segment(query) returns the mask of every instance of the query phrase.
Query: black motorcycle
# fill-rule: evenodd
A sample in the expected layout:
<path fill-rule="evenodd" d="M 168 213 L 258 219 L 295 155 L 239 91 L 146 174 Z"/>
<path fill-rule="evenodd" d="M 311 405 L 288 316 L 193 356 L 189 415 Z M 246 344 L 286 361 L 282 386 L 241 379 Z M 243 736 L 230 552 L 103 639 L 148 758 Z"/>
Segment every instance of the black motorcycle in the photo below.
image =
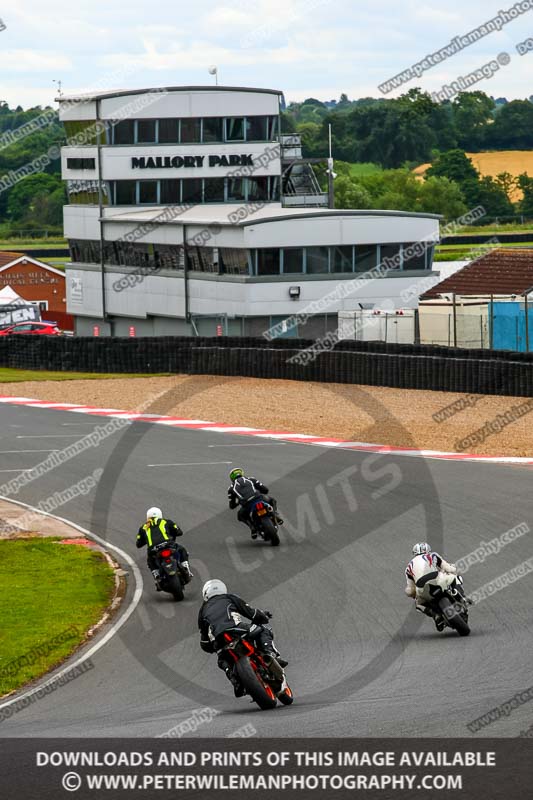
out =
<path fill-rule="evenodd" d="M 261 632 L 261 627 L 253 624 L 247 632 L 225 632 L 223 636 L 225 643 L 219 654 L 225 654 L 228 663 L 233 663 L 233 670 L 244 688 L 245 692 L 253 699 L 261 709 L 265 710 L 275 708 L 278 700 L 284 705 L 289 705 L 293 703 L 294 697 L 285 677 L 284 671 L 275 658 L 262 652 L 257 647 L 254 640 L 256 635 Z"/>
<path fill-rule="evenodd" d="M 453 576 L 448 586 L 444 588 L 431 584 L 429 590 L 432 599 L 428 605 L 434 616 L 441 615 L 445 621 L 445 625 L 456 631 L 461 636 L 467 636 L 471 633 L 468 621 L 469 613 L 468 609 L 470 604 L 465 595 L 461 576 Z"/>
<path fill-rule="evenodd" d="M 249 513 L 250 519 L 254 529 L 264 541 L 269 541 L 272 546 L 279 546 L 280 540 L 278 533 L 278 525 L 276 521 L 276 515 L 273 506 L 262 498 L 257 498 L 252 505 Z"/>
<path fill-rule="evenodd" d="M 172 594 L 175 601 L 180 601 L 184 599 L 184 587 L 187 582 L 183 571 L 180 564 L 179 553 L 177 546 L 171 543 L 165 542 L 156 547 L 152 553 L 156 561 L 160 576 L 157 583 L 161 590 Z"/>

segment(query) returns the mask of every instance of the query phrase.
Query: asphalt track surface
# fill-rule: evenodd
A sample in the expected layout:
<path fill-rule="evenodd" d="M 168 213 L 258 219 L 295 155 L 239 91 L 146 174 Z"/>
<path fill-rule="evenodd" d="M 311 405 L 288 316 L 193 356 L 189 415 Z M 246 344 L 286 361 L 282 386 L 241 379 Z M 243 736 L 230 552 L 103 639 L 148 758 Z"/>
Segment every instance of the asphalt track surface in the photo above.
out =
<path fill-rule="evenodd" d="M 453 561 L 523 521 L 531 523 L 531 469 L 520 467 L 450 462 L 356 452 L 192 430 L 179 430 L 136 422 L 21 490 L 15 498 L 33 505 L 101 468 L 105 469 L 97 491 L 63 506 L 56 513 L 85 527 L 128 552 L 138 563 L 144 578 L 143 598 L 122 629 L 92 657 L 95 668 L 0 723 L 0 736 L 159 736 L 190 717 L 196 708 L 212 707 L 219 713 L 196 730 L 196 736 L 228 736 L 244 725 L 253 725 L 257 736 L 467 736 L 472 736 L 466 724 L 531 685 L 533 572 L 478 604 L 471 612 L 472 635 L 462 639 L 452 632 L 437 634 L 431 621 L 416 613 L 404 593 L 404 570 L 414 541 L 426 540 Z M 250 603 L 273 611 L 276 642 L 291 663 L 286 672 L 296 698 L 294 706 L 261 713 L 246 697 L 237 701 L 215 658 L 200 651 L 197 622 L 202 583 L 209 577 L 219 577 Z M 36 466 L 48 453 L 27 451 L 62 449 L 108 420 L 81 414 L 5 405 L 1 406 L 0 470 L 16 470 Z M 176 605 L 168 595 L 155 593 L 142 551 L 135 549 L 135 535 L 147 507 L 157 504 L 187 532 L 180 541 L 189 548 L 195 580 L 187 587 L 185 602 Z M 288 522 L 281 530 L 282 546 L 277 549 L 251 539 L 225 503 L 229 468 L 241 465 L 269 484 Z M 533 555 L 531 532 L 469 569 L 464 584 L 472 591 Z M 533 723 L 533 704 L 527 703 L 482 730 L 477 736 L 516 736 Z M 130 602 L 136 585 L 131 576 L 126 601 Z M 0 472 L 0 484 L 18 473 Z"/>

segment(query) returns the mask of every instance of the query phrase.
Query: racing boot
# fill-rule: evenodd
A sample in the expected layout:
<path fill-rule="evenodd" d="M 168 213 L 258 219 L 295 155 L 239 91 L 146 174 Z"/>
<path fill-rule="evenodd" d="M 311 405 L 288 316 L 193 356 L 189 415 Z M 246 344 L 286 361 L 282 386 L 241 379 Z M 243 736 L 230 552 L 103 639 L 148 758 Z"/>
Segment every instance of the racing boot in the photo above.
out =
<path fill-rule="evenodd" d="M 156 569 L 151 571 L 155 582 L 156 587 L 156 591 L 158 592 L 162 591 L 160 584 L 160 573 L 158 569 Z"/>
<path fill-rule="evenodd" d="M 186 584 L 188 584 L 194 576 L 190 569 L 189 562 L 187 561 L 182 561 L 180 567 L 181 565 L 182 572 L 184 575 L 184 579 Z"/>
<path fill-rule="evenodd" d="M 232 668 L 227 667 L 225 671 L 227 677 L 233 686 L 234 692 L 235 697 L 241 697 L 245 695 L 245 690 L 241 682 L 238 677 L 234 673 Z"/>

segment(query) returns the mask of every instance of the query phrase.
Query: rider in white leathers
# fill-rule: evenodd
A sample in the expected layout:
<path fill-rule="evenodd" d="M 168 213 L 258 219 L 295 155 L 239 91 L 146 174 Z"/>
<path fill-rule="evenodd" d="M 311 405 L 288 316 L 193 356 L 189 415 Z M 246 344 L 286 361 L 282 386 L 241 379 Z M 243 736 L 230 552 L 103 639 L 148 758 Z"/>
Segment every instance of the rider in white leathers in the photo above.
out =
<path fill-rule="evenodd" d="M 446 625 L 442 614 L 435 615 L 427 605 L 431 601 L 430 586 L 437 585 L 444 590 L 454 582 L 457 571 L 456 565 L 446 562 L 437 552 L 432 552 L 429 544 L 424 542 L 416 544 L 413 548 L 413 558 L 409 563 L 405 571 L 407 584 L 405 588 L 405 594 L 415 599 L 416 609 L 421 612 L 434 618 L 437 630 L 442 631 Z"/>

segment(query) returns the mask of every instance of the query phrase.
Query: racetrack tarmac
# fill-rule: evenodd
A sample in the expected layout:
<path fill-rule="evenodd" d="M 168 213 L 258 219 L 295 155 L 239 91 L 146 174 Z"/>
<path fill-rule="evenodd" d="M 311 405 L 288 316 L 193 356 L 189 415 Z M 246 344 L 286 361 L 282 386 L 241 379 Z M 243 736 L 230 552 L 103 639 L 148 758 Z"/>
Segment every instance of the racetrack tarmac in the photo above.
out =
<path fill-rule="evenodd" d="M 13 498 L 34 505 L 103 468 L 98 490 L 64 505 L 57 512 L 126 551 L 138 562 L 145 582 L 142 600 L 119 633 L 92 657 L 94 668 L 0 723 L 0 736 L 159 736 L 190 718 L 194 711 L 208 706 L 218 712 L 191 735 L 227 736 L 251 723 L 258 736 L 472 736 L 467 724 L 531 685 L 533 572 L 482 601 L 471 610 L 472 636 L 462 639 L 450 631 L 438 635 L 432 622 L 418 614 L 404 594 L 404 570 L 414 542 L 426 540 L 453 562 L 522 522 L 531 523 L 531 472 L 528 468 L 438 461 L 254 439 L 206 431 L 182 430 L 137 421 L 25 487 Z M 277 646 L 290 662 L 286 673 L 296 698 L 293 706 L 262 713 L 246 698 L 237 701 L 215 658 L 200 651 L 197 624 L 203 582 L 209 577 L 217 577 L 252 604 L 272 611 Z M 36 466 L 48 453 L 23 451 L 62 449 L 108 421 L 84 414 L 5 405 L 1 406 L 0 483 L 8 482 L 20 470 Z M 136 531 L 150 505 L 157 505 L 183 527 L 195 577 L 180 605 L 154 590 L 143 552 L 135 550 Z M 277 498 L 286 523 L 281 529 L 282 546 L 277 549 L 252 540 L 227 507 L 228 471 L 239 465 L 264 480 Z M 526 534 L 465 573 L 465 588 L 471 592 L 533 556 L 532 533 Z M 480 731 L 476 736 L 516 736 L 533 723 L 533 703 L 525 704 Z M 131 601 L 135 585 L 131 574 L 126 602 Z M 36 587 L 36 614 L 41 601 Z"/>

